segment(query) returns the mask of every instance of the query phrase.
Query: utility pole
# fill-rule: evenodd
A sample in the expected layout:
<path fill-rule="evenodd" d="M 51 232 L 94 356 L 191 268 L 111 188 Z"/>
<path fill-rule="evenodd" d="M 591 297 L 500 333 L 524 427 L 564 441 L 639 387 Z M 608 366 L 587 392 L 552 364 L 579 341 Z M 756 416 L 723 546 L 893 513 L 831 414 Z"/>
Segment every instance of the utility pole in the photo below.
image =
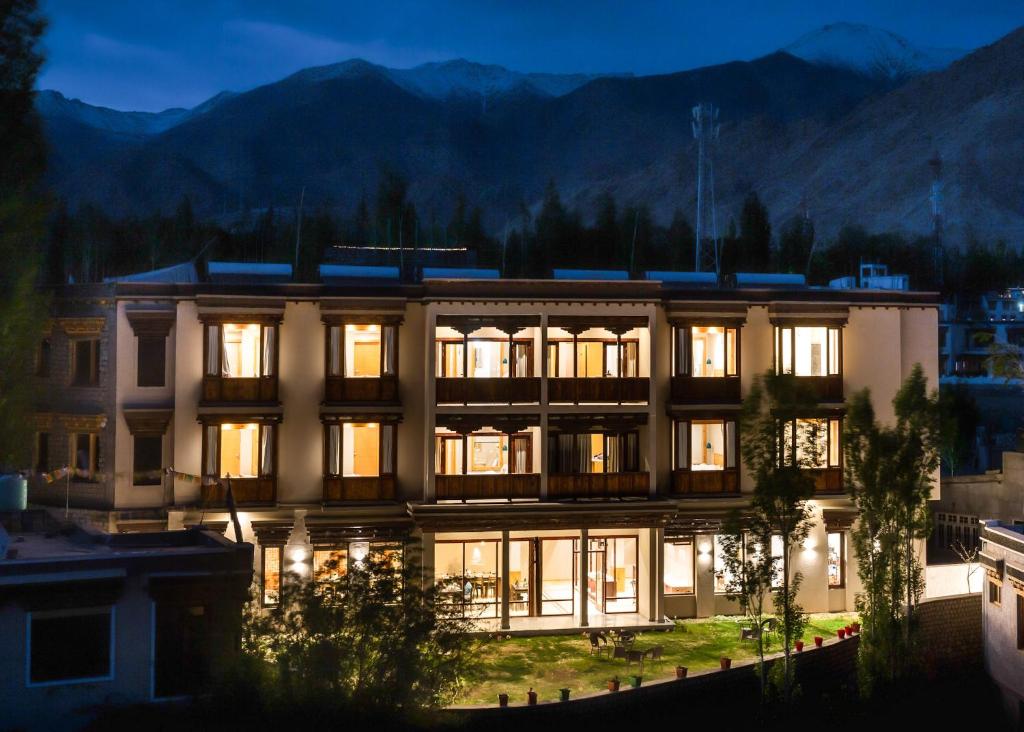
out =
<path fill-rule="evenodd" d="M 299 258 L 301 238 L 301 230 L 303 210 L 305 186 L 304 185 L 301 191 L 299 204 L 298 208 L 297 223 L 296 242 L 295 246 L 294 263 L 293 277 L 297 275 L 299 264 Z"/>
<path fill-rule="evenodd" d="M 691 124 L 694 137 L 698 144 L 696 237 L 695 256 L 695 272 L 719 272 L 719 243 L 715 208 L 714 185 L 714 176 L 711 147 L 718 138 L 720 126 L 718 122 L 719 110 L 709 103 L 701 102 L 692 108 L 692 119 Z"/>

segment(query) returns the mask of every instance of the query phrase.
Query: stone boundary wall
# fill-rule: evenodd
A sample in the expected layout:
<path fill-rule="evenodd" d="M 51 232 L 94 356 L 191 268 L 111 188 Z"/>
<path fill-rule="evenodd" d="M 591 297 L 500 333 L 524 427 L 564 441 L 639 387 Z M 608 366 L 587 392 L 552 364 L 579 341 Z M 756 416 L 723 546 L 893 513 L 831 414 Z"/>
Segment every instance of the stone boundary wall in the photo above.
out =
<path fill-rule="evenodd" d="M 941 673 L 976 670 L 982 666 L 982 597 L 979 592 L 925 600 L 918 607 L 919 638 L 923 660 L 930 675 Z"/>
<path fill-rule="evenodd" d="M 509 707 L 503 709 L 497 706 L 477 707 L 452 707 L 444 710 L 445 721 L 473 729 L 486 728 L 491 731 L 509 729 L 552 728 L 563 723 L 573 729 L 593 723 L 603 730 L 617 724 L 633 726 L 638 719 L 686 720 L 690 723 L 697 719 L 717 720 L 721 723 L 739 719 L 738 712 L 758 706 L 759 700 L 759 681 L 754 662 L 744 662 L 726 670 L 702 672 L 681 680 L 673 679 L 652 682 L 635 689 L 628 687 L 629 677 L 621 673 L 622 684 L 620 692 L 600 692 L 575 698 L 567 702 L 545 701 L 533 706 L 525 706 L 526 689 L 511 690 L 520 693 L 523 699 L 513 698 Z M 797 679 L 805 695 L 811 696 L 823 693 L 840 694 L 855 694 L 858 636 L 844 640 L 832 639 L 821 648 L 805 648 L 803 652 L 795 655 Z M 778 653 L 765 661 L 772 665 Z"/>

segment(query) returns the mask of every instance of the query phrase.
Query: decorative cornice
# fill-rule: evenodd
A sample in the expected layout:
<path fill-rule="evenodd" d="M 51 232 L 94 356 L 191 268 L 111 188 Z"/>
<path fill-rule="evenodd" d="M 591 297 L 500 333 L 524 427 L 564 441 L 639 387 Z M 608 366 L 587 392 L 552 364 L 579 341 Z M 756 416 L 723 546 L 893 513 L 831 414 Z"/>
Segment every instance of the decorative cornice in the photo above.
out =
<path fill-rule="evenodd" d="M 59 326 L 68 336 L 75 337 L 92 337 L 99 336 L 102 332 L 105 326 L 105 318 L 101 317 L 76 317 L 72 318 L 59 318 L 57 322 Z"/>
<path fill-rule="evenodd" d="M 47 412 L 39 412 L 34 414 L 33 414 L 31 418 L 33 426 L 37 431 L 45 431 L 51 429 L 53 425 L 54 419 L 53 413 Z"/>
<path fill-rule="evenodd" d="M 768 307 L 769 320 L 774 325 L 794 325 L 843 326 L 849 321 L 849 306 L 845 304 L 805 303 L 785 302 L 771 302 Z"/>
<path fill-rule="evenodd" d="M 429 532 L 498 530 L 507 529 L 645 528 L 665 527 L 676 511 L 676 506 L 670 501 L 640 499 L 616 502 L 586 503 L 525 503 L 477 505 L 473 504 L 416 504 L 409 507 L 417 527 Z"/>
<path fill-rule="evenodd" d="M 58 415 L 58 419 L 65 430 L 70 433 L 83 433 L 100 432 L 106 427 L 107 421 L 107 415 L 102 413 L 89 415 L 85 414 L 62 414 Z"/>
<path fill-rule="evenodd" d="M 136 336 L 143 336 L 166 337 L 177 318 L 174 310 L 126 310 L 126 316 L 132 329 Z"/>
<path fill-rule="evenodd" d="M 136 435 L 164 435 L 168 425 L 173 415 L 173 409 L 124 409 L 123 415 L 131 434 Z"/>

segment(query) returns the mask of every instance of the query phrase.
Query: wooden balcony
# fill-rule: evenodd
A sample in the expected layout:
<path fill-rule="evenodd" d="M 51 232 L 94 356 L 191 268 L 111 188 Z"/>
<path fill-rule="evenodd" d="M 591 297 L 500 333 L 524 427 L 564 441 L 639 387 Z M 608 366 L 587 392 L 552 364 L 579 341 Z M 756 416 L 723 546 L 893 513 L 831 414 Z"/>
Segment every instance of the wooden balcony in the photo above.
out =
<path fill-rule="evenodd" d="M 473 378 L 439 377 L 435 379 L 436 389 L 436 403 L 441 404 L 495 404 L 540 403 L 540 377 L 492 378 Z"/>
<path fill-rule="evenodd" d="M 673 402 L 683 404 L 735 404 L 741 402 L 740 380 L 738 376 L 726 377 L 697 377 L 677 375 L 672 377 L 671 384 L 671 398 Z"/>
<path fill-rule="evenodd" d="M 325 403 L 388 403 L 395 404 L 399 402 L 398 379 L 393 375 L 362 378 L 334 376 L 327 376 L 325 383 Z"/>
<path fill-rule="evenodd" d="M 540 474 L 520 474 L 458 475 L 435 475 L 435 500 L 519 499 L 532 498 L 540 498 Z"/>
<path fill-rule="evenodd" d="M 807 376 L 795 377 L 801 382 L 807 385 L 815 393 L 818 402 L 844 402 L 843 383 L 842 375 L 831 375 L 829 376 Z"/>
<path fill-rule="evenodd" d="M 578 378 L 548 378 L 548 403 L 646 403 L 649 398 L 649 379 L 645 377 L 582 377 Z"/>
<path fill-rule="evenodd" d="M 394 476 L 386 476 L 360 477 L 349 477 L 327 476 L 323 477 L 323 502 L 328 503 L 336 503 L 354 501 L 391 501 L 396 499 L 396 482 Z"/>
<path fill-rule="evenodd" d="M 671 491 L 672 495 L 697 496 L 732 495 L 738 495 L 740 491 L 739 486 L 738 471 L 734 468 L 725 470 L 694 471 L 677 469 L 673 471 Z"/>
<path fill-rule="evenodd" d="M 204 375 L 202 401 L 209 403 L 265 403 L 278 401 L 278 380 L 277 376 L 257 377 L 227 377 Z"/>
<path fill-rule="evenodd" d="M 276 477 L 261 477 L 257 478 L 232 478 L 230 482 L 235 503 L 239 506 L 272 505 L 276 504 Z M 221 483 L 201 486 L 201 496 L 204 506 L 225 506 L 227 480 L 223 479 Z"/>
<path fill-rule="evenodd" d="M 578 498 L 645 497 L 649 495 L 649 473 L 645 472 L 629 473 L 551 474 L 548 478 L 548 499 Z"/>
<path fill-rule="evenodd" d="M 807 471 L 813 474 L 815 482 L 815 494 L 841 494 L 845 492 L 842 468 L 836 467 L 821 469 L 811 469 Z"/>

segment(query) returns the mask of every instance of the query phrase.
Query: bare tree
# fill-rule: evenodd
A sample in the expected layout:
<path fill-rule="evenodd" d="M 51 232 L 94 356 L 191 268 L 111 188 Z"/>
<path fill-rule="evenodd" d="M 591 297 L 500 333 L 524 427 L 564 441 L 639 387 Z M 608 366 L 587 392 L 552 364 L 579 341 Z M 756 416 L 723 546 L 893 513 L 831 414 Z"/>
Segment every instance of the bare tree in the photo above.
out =
<path fill-rule="evenodd" d="M 979 568 L 977 563 L 979 551 L 978 546 L 967 547 L 958 539 L 952 543 L 951 548 L 957 556 L 966 566 L 967 593 L 971 594 L 971 578 L 974 573 Z"/>

